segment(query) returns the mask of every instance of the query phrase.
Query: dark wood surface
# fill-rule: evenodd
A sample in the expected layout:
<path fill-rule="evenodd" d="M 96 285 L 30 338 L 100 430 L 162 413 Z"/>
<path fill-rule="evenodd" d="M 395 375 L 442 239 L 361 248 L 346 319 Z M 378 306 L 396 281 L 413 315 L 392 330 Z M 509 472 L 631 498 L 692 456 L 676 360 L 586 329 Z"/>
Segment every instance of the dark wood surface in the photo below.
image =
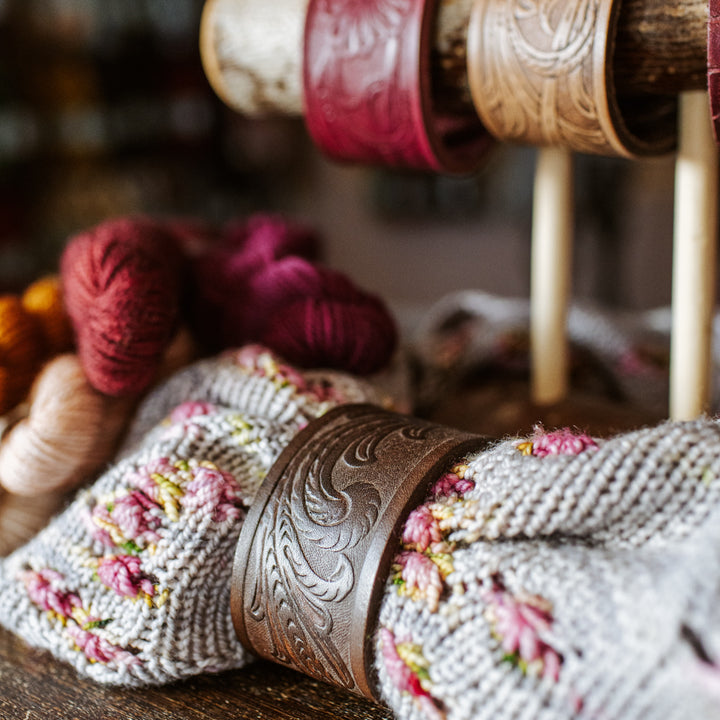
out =
<path fill-rule="evenodd" d="M 242 670 L 203 676 L 170 686 L 137 690 L 104 687 L 80 678 L 70 666 L 54 660 L 49 654 L 29 648 L 12 634 L 0 629 L 0 720 L 334 720 L 392 720 L 392 712 L 347 693 L 280 667 L 258 662 Z"/>

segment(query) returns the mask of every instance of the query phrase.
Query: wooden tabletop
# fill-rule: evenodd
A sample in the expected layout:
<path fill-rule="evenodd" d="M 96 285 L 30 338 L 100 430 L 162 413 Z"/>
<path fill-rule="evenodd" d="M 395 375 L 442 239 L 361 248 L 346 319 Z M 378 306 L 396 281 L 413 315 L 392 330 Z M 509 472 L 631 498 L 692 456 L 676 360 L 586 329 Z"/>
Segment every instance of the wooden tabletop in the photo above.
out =
<path fill-rule="evenodd" d="M 0 628 L 0 718 L 6 720 L 156 720 L 391 720 L 393 716 L 390 711 L 281 667 L 259 662 L 243 670 L 203 676 L 169 686 L 139 690 L 104 687 L 80 678 L 71 667 L 55 660 L 47 653 L 31 649 L 11 634 Z"/>

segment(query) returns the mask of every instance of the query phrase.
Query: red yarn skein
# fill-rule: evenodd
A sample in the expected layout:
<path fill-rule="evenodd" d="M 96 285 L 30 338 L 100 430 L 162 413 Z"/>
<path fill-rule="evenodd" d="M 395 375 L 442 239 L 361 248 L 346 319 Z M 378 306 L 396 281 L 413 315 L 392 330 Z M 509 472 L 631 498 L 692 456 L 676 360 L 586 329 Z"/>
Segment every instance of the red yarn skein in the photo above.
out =
<path fill-rule="evenodd" d="M 395 323 L 383 302 L 358 288 L 343 274 L 310 263 L 300 258 L 288 257 L 265 268 L 252 282 L 250 295 L 253 309 L 254 331 L 258 340 L 293 363 L 305 367 L 327 367 L 363 375 L 379 371 L 389 362 L 397 344 L 397 331 Z"/>
<path fill-rule="evenodd" d="M 171 231 L 160 224 L 144 218 L 122 218 L 108 221 L 73 238 L 66 247 L 61 260 L 61 274 L 67 310 L 74 327 L 79 356 L 89 381 L 97 390 L 113 396 L 141 393 L 153 381 L 164 351 L 176 329 L 179 300 L 181 254 Z"/>

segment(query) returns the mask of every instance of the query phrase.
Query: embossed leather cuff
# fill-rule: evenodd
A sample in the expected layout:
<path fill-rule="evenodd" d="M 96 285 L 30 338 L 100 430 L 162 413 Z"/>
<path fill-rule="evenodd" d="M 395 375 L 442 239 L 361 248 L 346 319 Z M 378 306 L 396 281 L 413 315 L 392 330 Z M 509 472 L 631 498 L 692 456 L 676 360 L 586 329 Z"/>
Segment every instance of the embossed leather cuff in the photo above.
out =
<path fill-rule="evenodd" d="M 468 76 L 474 104 L 485 126 L 497 139 L 533 145 L 566 147 L 580 152 L 629 157 L 668 153 L 675 145 L 674 100 L 662 97 L 624 98 L 622 109 L 615 89 L 612 66 L 620 0 L 571 0 L 559 3 L 554 0 L 474 0 L 468 32 Z M 662 122 L 646 122 L 650 115 L 665 119 L 669 111 L 673 119 Z"/>
<path fill-rule="evenodd" d="M 434 102 L 430 63 L 438 0 L 310 0 L 306 17 L 303 65 L 304 102 L 307 128 L 316 144 L 329 156 L 341 160 L 462 174 L 471 172 L 478 167 L 492 141 L 474 112 L 462 115 L 447 111 Z"/>
<path fill-rule="evenodd" d="M 488 439 L 386 411 L 371 405 L 343 405 L 332 410 L 302 430 L 280 456 L 264 482 L 244 522 L 235 557 L 231 602 L 233 621 L 242 644 L 252 653 L 376 700 L 372 669 L 372 636 L 382 594 L 406 515 L 423 500 L 431 483 L 456 461 L 486 446 Z"/>

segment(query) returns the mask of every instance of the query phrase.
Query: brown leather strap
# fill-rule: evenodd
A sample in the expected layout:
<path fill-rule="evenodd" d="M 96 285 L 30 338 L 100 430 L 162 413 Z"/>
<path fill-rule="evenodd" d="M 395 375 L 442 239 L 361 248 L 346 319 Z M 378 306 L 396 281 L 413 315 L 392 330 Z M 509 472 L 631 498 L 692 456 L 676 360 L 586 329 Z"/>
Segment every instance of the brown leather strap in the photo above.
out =
<path fill-rule="evenodd" d="M 612 70 L 612 65 L 620 0 L 571 0 L 559 3 L 554 0 L 537 0 L 529 4 L 523 0 L 474 0 L 468 33 L 468 75 L 473 101 L 481 119 L 492 135 L 501 140 L 533 145 L 566 147 L 581 152 L 629 157 L 664 153 L 672 149 L 675 139 L 672 123 L 668 132 L 658 132 L 657 128 L 647 130 L 643 137 L 631 130 L 618 104 Z M 643 101 L 646 108 L 656 101 L 647 98 Z"/>
<path fill-rule="evenodd" d="M 394 413 L 369 405 L 346 405 L 335 408 L 300 432 L 274 464 L 244 522 L 235 557 L 231 601 L 233 621 L 240 641 L 250 652 L 373 699 L 378 699 L 372 676 L 372 635 L 383 589 L 406 515 L 425 498 L 429 486 L 451 463 L 487 445 L 488 439 Z"/>

